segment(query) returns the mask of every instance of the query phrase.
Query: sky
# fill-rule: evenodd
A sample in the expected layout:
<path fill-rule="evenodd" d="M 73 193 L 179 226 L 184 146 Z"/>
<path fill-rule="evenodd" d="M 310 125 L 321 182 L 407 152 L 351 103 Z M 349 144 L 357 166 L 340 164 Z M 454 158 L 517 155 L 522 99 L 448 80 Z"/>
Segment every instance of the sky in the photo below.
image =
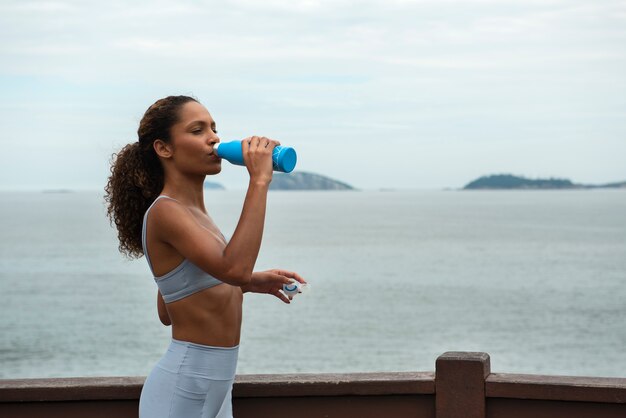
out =
<path fill-rule="evenodd" d="M 323 174 L 365 190 L 384 188 L 415 189 L 459 188 L 481 175 L 508 173 L 534 178 L 557 177 L 588 184 L 626 180 L 626 1 L 530 0 L 422 0 L 346 1 L 342 0 L 126 1 L 0 1 L 0 190 L 85 189 L 102 190 L 109 174 L 111 156 L 127 143 L 136 141 L 138 123 L 148 106 L 163 96 L 182 94 L 194 96 L 210 110 L 222 141 L 256 135 L 269 136 L 297 149 L 299 170 Z M 244 189 L 247 185 L 246 168 L 223 163 L 223 172 L 211 179 L 231 189 Z"/>

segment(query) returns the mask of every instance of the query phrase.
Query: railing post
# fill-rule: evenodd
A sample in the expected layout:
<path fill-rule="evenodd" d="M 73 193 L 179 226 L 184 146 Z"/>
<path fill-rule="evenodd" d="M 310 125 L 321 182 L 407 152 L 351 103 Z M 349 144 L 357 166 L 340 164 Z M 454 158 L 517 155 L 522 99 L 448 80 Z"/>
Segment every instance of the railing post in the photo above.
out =
<path fill-rule="evenodd" d="M 488 353 L 472 352 L 446 352 L 436 359 L 435 383 L 436 393 L 436 418 L 485 418 L 486 414 L 485 402 L 485 379 L 490 373 L 490 359 Z"/>

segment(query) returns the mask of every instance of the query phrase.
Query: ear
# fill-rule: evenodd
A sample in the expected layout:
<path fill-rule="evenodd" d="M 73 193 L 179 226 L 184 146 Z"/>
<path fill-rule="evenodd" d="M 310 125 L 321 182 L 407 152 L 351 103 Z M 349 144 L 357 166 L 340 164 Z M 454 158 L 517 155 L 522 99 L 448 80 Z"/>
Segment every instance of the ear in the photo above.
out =
<path fill-rule="evenodd" d="M 172 145 L 167 143 L 162 140 L 158 139 L 156 139 L 153 143 L 153 147 L 157 155 L 157 156 L 168 159 L 172 157 L 173 153 L 173 149 Z"/>

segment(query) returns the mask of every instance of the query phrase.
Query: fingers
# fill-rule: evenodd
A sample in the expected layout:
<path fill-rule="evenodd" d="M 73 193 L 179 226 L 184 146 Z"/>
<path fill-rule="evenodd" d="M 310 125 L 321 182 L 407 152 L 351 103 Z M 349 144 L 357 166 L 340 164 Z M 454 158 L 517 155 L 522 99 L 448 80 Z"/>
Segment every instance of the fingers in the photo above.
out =
<path fill-rule="evenodd" d="M 265 283 L 272 283 L 278 286 L 290 282 L 290 279 L 283 275 L 279 274 L 274 270 L 267 270 L 269 271 L 258 272 L 254 273 L 260 276 Z"/>
<path fill-rule="evenodd" d="M 287 277 L 287 276 L 275 273 L 272 273 L 273 278 L 275 278 L 281 286 L 280 287 L 281 291 L 285 284 L 290 284 L 293 282 L 293 278 Z M 274 294 L 282 300 L 287 303 L 290 303 L 286 300 L 290 301 L 294 299 L 292 295 L 286 295 L 282 292 L 277 290 L 277 294 L 273 293 Z M 303 283 L 307 283 L 305 282 L 300 282 Z"/>
<path fill-rule="evenodd" d="M 252 137 L 245 138 L 243 142 L 247 144 L 247 150 L 244 145 L 244 153 L 246 150 L 255 151 L 265 149 L 272 150 L 275 146 L 280 145 L 280 142 L 266 137 L 256 136 L 250 136 Z"/>
<path fill-rule="evenodd" d="M 281 275 L 290 279 L 294 279 L 299 282 L 304 284 L 308 282 L 298 274 L 295 272 L 279 269 L 274 269 L 273 272 L 277 274 Z"/>
<path fill-rule="evenodd" d="M 267 293 L 273 295 L 288 305 L 293 298 L 292 296 L 288 296 L 282 292 L 283 285 L 292 283 L 295 280 L 303 284 L 307 284 L 306 280 L 296 273 L 291 271 L 275 269 L 259 272 L 255 272 L 256 277 L 258 282 L 257 285 L 262 287 L 264 291 L 257 291 L 257 293 Z"/>
<path fill-rule="evenodd" d="M 264 271 L 271 280 L 275 281 L 280 285 L 284 284 L 288 284 L 292 282 L 293 278 L 291 275 L 292 273 L 287 271 L 274 269 L 272 270 Z M 305 283 L 304 281 L 300 283 Z"/>
<path fill-rule="evenodd" d="M 266 137 L 252 136 L 250 142 L 250 150 L 256 151 L 267 146 L 268 140 Z"/>
<path fill-rule="evenodd" d="M 245 164 L 252 179 L 256 180 L 260 180 L 267 183 L 271 182 L 273 169 L 272 154 L 278 142 L 266 137 L 252 136 L 243 140 L 242 146 L 243 158 Z"/>
<path fill-rule="evenodd" d="M 277 290 L 274 292 L 271 293 L 282 301 L 287 304 L 290 304 L 290 302 L 292 298 L 290 297 L 288 297 L 281 292 Z"/>

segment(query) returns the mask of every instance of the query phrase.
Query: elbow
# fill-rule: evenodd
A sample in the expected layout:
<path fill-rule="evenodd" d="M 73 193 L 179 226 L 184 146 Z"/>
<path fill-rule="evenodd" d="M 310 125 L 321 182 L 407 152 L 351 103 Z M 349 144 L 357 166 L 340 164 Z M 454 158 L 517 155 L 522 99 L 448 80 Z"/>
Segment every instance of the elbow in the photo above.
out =
<path fill-rule="evenodd" d="M 168 326 L 170 326 L 172 322 L 167 312 L 163 313 L 164 312 L 159 312 L 159 318 L 163 325 Z"/>
<path fill-rule="evenodd" d="M 160 320 L 163 324 L 167 326 L 171 325 L 171 320 L 169 316 L 165 302 L 160 291 L 158 291 L 157 294 L 157 310 L 158 316 Z"/>

